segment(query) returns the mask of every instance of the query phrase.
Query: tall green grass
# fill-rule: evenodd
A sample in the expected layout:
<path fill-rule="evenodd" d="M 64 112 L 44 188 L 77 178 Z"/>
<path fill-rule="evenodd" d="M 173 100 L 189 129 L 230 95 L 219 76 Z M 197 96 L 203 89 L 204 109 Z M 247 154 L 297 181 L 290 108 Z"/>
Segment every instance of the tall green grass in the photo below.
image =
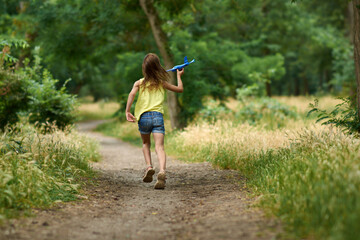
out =
<path fill-rule="evenodd" d="M 317 239 L 357 239 L 360 234 L 359 226 L 360 222 L 360 141 L 337 131 L 326 131 L 320 132 L 309 130 L 303 130 L 285 147 L 277 149 L 269 149 L 257 152 L 250 152 L 245 148 L 236 144 L 231 146 L 225 144 L 207 145 L 198 151 L 198 156 L 204 156 L 207 161 L 224 168 L 238 169 L 248 180 L 247 185 L 257 193 L 262 195 L 260 203 L 265 206 L 282 219 L 296 236 L 300 237 L 313 236 Z"/>
<path fill-rule="evenodd" d="M 39 129 L 27 124 L 19 123 L 12 128 L 8 129 L 1 133 L 0 140 L 0 219 L 4 219 L 14 217 L 28 213 L 30 208 L 48 206 L 54 202 L 73 200 L 76 199 L 76 195 L 83 178 L 89 177 L 94 174 L 89 165 L 89 161 L 97 161 L 99 158 L 98 147 L 96 142 L 74 131 L 67 130 L 63 131 L 58 130 L 55 126 L 43 126 Z M 51 133 L 44 134 L 43 128 L 51 129 Z"/>
<path fill-rule="evenodd" d="M 184 130 L 168 132 L 165 138 L 165 149 L 168 154 L 186 161 L 206 161 L 225 169 L 235 169 L 241 172 L 246 178 L 246 184 L 258 198 L 257 203 L 281 219 L 289 233 L 293 234 L 294 239 L 301 238 L 340 240 L 360 239 L 360 140 L 352 136 L 347 135 L 334 127 L 325 127 L 318 124 L 314 124 L 315 120 L 300 118 L 305 116 L 306 104 L 300 99 L 301 109 L 298 118 L 283 118 L 281 128 L 268 128 L 269 124 L 265 118 L 252 125 L 231 120 L 231 116 L 225 120 L 221 118 L 214 122 L 201 121 L 191 124 Z M 136 139 L 138 134 L 135 127 L 129 123 L 107 123 L 106 128 L 113 130 L 113 134 L 125 140 L 129 138 Z M 297 104 L 297 99 L 291 98 L 292 107 Z"/>
<path fill-rule="evenodd" d="M 259 204 L 263 206 L 281 219 L 291 233 L 300 238 L 311 236 L 315 239 L 357 239 L 360 234 L 360 174 L 360 140 L 346 134 L 335 128 L 322 127 L 318 125 L 299 128 L 295 131 L 270 131 L 242 124 L 238 125 L 227 122 L 218 122 L 210 125 L 202 124 L 190 126 L 182 132 L 177 132 L 167 140 L 167 148 L 181 159 L 192 161 L 206 161 L 225 169 L 235 169 L 241 172 L 247 179 L 246 185 L 259 197 Z"/>

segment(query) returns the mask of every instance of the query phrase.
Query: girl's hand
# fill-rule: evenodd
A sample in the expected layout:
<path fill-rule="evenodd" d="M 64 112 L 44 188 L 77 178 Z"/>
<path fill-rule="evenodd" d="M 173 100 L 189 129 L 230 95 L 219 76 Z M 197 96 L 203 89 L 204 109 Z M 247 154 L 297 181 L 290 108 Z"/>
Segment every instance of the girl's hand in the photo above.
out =
<path fill-rule="evenodd" d="M 177 74 L 178 76 L 182 76 L 184 73 L 184 68 L 183 68 L 180 70 L 177 69 Z"/>
<path fill-rule="evenodd" d="M 129 112 L 126 112 L 126 117 L 127 121 L 132 122 L 136 122 L 136 118 Z"/>

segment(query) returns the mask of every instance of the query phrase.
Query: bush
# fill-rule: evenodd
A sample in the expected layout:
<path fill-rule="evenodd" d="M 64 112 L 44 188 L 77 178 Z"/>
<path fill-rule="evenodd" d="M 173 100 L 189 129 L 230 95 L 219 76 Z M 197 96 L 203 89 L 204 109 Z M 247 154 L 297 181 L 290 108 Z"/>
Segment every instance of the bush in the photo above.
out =
<path fill-rule="evenodd" d="M 213 123 L 220 119 L 224 119 L 227 114 L 231 113 L 231 110 L 229 109 L 223 104 L 213 100 L 210 100 L 205 106 L 199 113 L 200 118 L 208 122 Z"/>
<path fill-rule="evenodd" d="M 0 80 L 2 80 L 0 84 L 0 128 L 3 129 L 8 124 L 13 124 L 19 121 L 19 114 L 26 115 L 30 115 L 29 119 L 31 123 L 36 123 L 55 122 L 58 127 L 62 129 L 69 125 L 74 123 L 76 119 L 75 110 L 77 103 L 76 97 L 66 93 L 65 83 L 58 91 L 56 87 L 57 80 L 53 79 L 50 73 L 46 70 L 43 71 L 41 75 L 41 81 L 37 81 L 29 78 L 29 75 L 25 74 L 25 72 L 15 73 L 8 70 L 0 70 Z"/>
<path fill-rule="evenodd" d="M 7 124 L 14 124 L 19 120 L 18 113 L 27 109 L 29 105 L 29 98 L 28 100 L 29 95 L 26 90 L 29 84 L 20 76 L 9 71 L 3 70 L 5 69 L 0 68 L 0 129 L 4 129 Z"/>
<path fill-rule="evenodd" d="M 0 129 L 4 129 L 7 124 L 13 124 L 19 121 L 19 115 L 30 115 L 29 119 L 31 123 L 37 123 L 55 122 L 57 126 L 62 129 L 69 125 L 74 123 L 76 119 L 75 110 L 77 103 L 76 97 L 66 93 L 65 83 L 58 91 L 56 88 L 57 80 L 53 78 L 49 71 L 40 68 L 40 58 L 35 58 L 35 65 L 24 69 L 20 69 L 14 72 L 12 70 L 0 69 Z"/>
<path fill-rule="evenodd" d="M 248 103 L 244 103 L 244 105 L 235 115 L 237 119 L 241 121 L 245 121 L 251 125 L 255 125 L 261 123 L 265 125 L 267 129 L 273 129 L 283 127 L 288 119 L 298 119 L 298 113 L 292 108 L 286 105 L 281 103 L 274 99 L 265 97 L 266 98 L 254 99 Z M 249 102 L 250 98 L 247 99 Z"/>
<path fill-rule="evenodd" d="M 37 123 L 55 122 L 56 126 L 62 129 L 69 125 L 74 123 L 76 119 L 75 110 L 76 105 L 77 107 L 77 101 L 75 96 L 66 93 L 65 82 L 63 86 L 58 90 L 56 88 L 56 84 L 58 80 L 53 79 L 50 73 L 46 70 L 44 70 L 41 82 L 37 82 L 33 80 L 29 80 L 30 86 L 28 90 L 30 99 L 28 112 L 32 113 L 31 114 L 29 119 L 31 123 Z"/>

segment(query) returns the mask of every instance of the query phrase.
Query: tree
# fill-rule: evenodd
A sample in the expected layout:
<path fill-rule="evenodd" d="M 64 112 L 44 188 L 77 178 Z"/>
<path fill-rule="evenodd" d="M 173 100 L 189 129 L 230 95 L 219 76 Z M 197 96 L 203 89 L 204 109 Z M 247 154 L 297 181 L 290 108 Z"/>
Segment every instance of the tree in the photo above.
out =
<path fill-rule="evenodd" d="M 275 95 L 308 93 L 313 94 L 319 90 L 323 92 L 355 90 L 355 65 L 351 64 L 355 50 L 349 40 L 352 11 L 353 2 L 341 0 L 300 0 L 298 5 L 291 4 L 291 0 L 224 0 L 220 1 L 206 0 L 195 1 L 191 0 L 178 1 L 168 0 L 108 0 L 104 1 L 92 0 L 9 0 L 0 5 L 0 31 L 3 35 L 26 39 L 31 48 L 12 51 L 13 56 L 20 59 L 27 57 L 33 60 L 35 47 L 40 46 L 40 56 L 44 59 L 43 64 L 59 82 L 58 88 L 69 78 L 73 79 L 66 87 L 72 92 L 79 92 L 80 96 L 91 95 L 96 99 L 120 97 L 128 92 L 133 83 L 141 77 L 141 64 L 143 56 L 149 52 L 156 52 L 165 62 L 166 68 L 183 61 L 184 56 L 196 59 L 196 64 L 186 69 L 187 77 L 183 79 L 186 90 L 183 94 L 168 98 L 172 122 L 177 121 L 183 124 L 192 119 L 204 105 L 208 96 L 221 100 L 236 95 L 236 89 L 254 83 L 255 79 L 269 79 L 261 84 L 261 92 L 273 93 Z M 274 64 L 281 61 L 274 62 L 269 65 L 261 65 L 262 61 L 279 54 L 283 57 L 284 72 L 271 76 Z M 260 64 L 255 70 L 245 67 L 247 62 L 254 66 Z M 174 102 L 177 106 L 171 107 Z M 173 75 L 171 81 L 175 81 Z"/>
<path fill-rule="evenodd" d="M 357 111 L 358 118 L 360 119 L 360 0 L 349 0 L 353 4 L 349 5 L 346 5 L 344 1 L 342 1 L 338 2 L 343 4 L 343 6 L 347 6 L 351 7 L 351 9 L 347 8 L 344 9 L 348 11 L 343 13 L 348 15 L 348 19 L 345 18 L 348 23 L 348 24 L 353 25 L 351 30 L 350 37 L 351 35 L 353 39 L 354 49 L 354 60 L 356 77 L 357 89 L 356 93 Z M 336 8 L 340 5 L 332 2 L 327 1 L 324 3 L 327 3 L 334 4 Z M 292 3 L 297 2 L 297 0 L 291 0 Z"/>
<path fill-rule="evenodd" d="M 359 120 L 360 118 L 360 0 L 353 0 L 353 15 L 354 19 L 353 23 L 354 23 L 353 29 L 353 33 L 354 51 L 354 55 L 355 65 L 357 84 L 357 110 Z"/>
<path fill-rule="evenodd" d="M 147 17 L 151 27 L 153 35 L 161 55 L 163 58 L 165 63 L 165 67 L 168 69 L 172 68 L 174 65 L 173 57 L 169 48 L 168 40 L 164 32 L 161 27 L 161 22 L 157 12 L 154 6 L 154 0 L 139 0 L 141 6 Z M 173 128 L 179 128 L 183 127 L 183 123 L 179 119 L 180 107 L 175 92 L 168 91 L 167 95 L 167 99 L 169 107 L 170 116 L 171 124 Z M 170 83 L 176 84 L 176 80 L 174 74 L 170 71 Z"/>

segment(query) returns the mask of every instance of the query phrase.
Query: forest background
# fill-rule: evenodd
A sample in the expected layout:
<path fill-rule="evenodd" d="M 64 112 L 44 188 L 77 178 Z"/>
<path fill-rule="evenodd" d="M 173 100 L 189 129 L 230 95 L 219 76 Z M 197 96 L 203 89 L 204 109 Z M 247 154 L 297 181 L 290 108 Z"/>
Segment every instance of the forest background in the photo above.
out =
<path fill-rule="evenodd" d="M 352 36 L 351 32 L 353 11 L 351 2 L 340 0 L 316 2 L 305 0 L 296 3 L 280 0 L 232 1 L 228 0 L 222 1 L 204 0 L 202 1 L 155 1 L 154 5 L 163 31 L 166 35 L 169 50 L 175 63 L 182 63 L 185 55 L 190 59 L 196 58 L 196 64 L 188 68 L 184 82 L 188 90 L 178 98 L 181 122 L 186 123 L 203 105 L 204 96 L 212 96 L 218 99 L 237 96 L 236 90 L 248 86 L 253 86 L 258 96 L 284 95 L 333 94 L 349 96 L 356 92 L 356 81 L 354 72 Z M 26 40 L 30 47 L 25 48 L 11 49 L 12 55 L 19 59 L 17 65 L 22 65 L 26 57 L 33 63 L 36 55 L 42 59 L 42 65 L 50 71 L 54 78 L 59 79 L 58 88 L 71 77 L 67 85 L 69 91 L 80 96 L 93 96 L 95 101 L 102 99 L 118 99 L 123 105 L 132 84 L 142 76 L 141 67 L 142 60 L 146 53 L 153 52 L 160 54 L 153 36 L 149 22 L 138 1 L 112 0 L 101 1 L 73 0 L 55 0 L 51 1 L 39 0 L 26 1 L 14 0 L 2 0 L 0 7 L 0 32 L 3 39 L 13 38 Z"/>

